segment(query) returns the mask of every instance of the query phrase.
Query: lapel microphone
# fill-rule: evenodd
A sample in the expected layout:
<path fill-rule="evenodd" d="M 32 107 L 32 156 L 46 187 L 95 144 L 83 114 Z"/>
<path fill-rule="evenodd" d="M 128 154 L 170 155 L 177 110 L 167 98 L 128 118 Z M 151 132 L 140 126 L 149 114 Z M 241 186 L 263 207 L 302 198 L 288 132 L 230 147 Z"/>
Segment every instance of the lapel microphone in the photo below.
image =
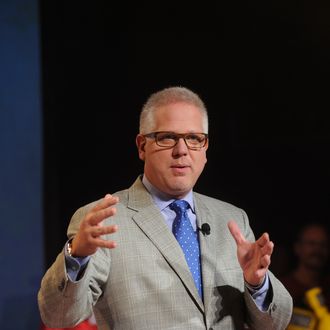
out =
<path fill-rule="evenodd" d="M 209 224 L 207 223 L 203 223 L 200 229 L 198 226 L 198 230 L 202 232 L 204 236 L 207 235 L 207 236 L 211 234 L 210 233 L 211 229 Z"/>

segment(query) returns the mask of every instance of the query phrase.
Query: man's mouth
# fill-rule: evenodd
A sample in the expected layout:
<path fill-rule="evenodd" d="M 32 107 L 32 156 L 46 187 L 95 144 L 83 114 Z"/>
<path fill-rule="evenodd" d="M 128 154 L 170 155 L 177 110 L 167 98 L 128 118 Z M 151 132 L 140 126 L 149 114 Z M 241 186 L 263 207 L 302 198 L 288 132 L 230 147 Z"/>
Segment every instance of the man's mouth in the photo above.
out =
<path fill-rule="evenodd" d="M 191 167 L 187 165 L 177 164 L 176 165 L 172 165 L 171 168 L 175 174 L 182 175 L 186 174 L 188 169 Z"/>
<path fill-rule="evenodd" d="M 175 168 L 182 168 L 189 167 L 189 165 L 185 164 L 175 164 L 170 167 Z"/>

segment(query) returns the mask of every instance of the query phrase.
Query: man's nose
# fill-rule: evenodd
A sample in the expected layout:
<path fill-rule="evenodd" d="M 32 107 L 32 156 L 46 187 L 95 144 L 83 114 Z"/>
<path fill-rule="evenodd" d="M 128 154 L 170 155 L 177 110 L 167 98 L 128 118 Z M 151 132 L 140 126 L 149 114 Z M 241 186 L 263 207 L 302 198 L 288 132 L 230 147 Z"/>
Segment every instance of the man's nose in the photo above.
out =
<path fill-rule="evenodd" d="M 184 139 L 180 137 L 176 145 L 174 146 L 173 151 L 173 155 L 184 155 L 188 153 L 188 148 Z"/>

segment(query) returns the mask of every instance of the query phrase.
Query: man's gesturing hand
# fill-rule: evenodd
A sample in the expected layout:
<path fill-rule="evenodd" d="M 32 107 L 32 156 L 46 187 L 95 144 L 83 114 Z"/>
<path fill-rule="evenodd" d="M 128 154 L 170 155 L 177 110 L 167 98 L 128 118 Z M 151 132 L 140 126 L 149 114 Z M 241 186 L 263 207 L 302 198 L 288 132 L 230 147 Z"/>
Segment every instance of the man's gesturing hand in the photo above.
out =
<path fill-rule="evenodd" d="M 271 261 L 271 255 L 273 251 L 274 244 L 270 241 L 269 236 L 266 232 L 255 242 L 250 242 L 245 239 L 240 230 L 238 226 L 233 220 L 228 223 L 228 227 L 231 233 L 236 242 L 237 246 L 237 252 L 238 260 L 243 271 L 245 281 L 252 286 L 256 286 L 260 285 L 263 281 Z"/>
<path fill-rule="evenodd" d="M 71 252 L 74 257 L 85 257 L 94 254 L 99 247 L 113 248 L 116 247 L 116 242 L 105 240 L 100 237 L 103 235 L 110 234 L 115 232 L 119 229 L 117 225 L 103 226 L 103 220 L 115 214 L 117 209 L 113 206 L 119 201 L 118 197 L 111 196 L 110 194 L 107 194 L 96 206 L 89 211 L 81 222 L 79 230 L 74 238 L 72 242 L 72 248 Z"/>

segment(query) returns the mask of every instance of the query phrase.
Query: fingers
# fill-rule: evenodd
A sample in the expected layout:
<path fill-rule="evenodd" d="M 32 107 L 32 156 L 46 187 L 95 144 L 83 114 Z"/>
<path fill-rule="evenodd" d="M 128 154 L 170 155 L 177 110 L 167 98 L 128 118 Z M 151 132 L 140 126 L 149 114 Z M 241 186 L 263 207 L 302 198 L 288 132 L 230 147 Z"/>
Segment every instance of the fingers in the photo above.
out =
<path fill-rule="evenodd" d="M 104 198 L 98 203 L 86 217 L 86 225 L 90 234 L 94 238 L 99 238 L 100 236 L 115 233 L 118 229 L 118 225 L 103 226 L 101 222 L 107 218 L 112 216 L 116 214 L 116 208 L 113 206 L 119 201 L 118 197 L 113 196 L 107 193 Z M 98 242 L 93 242 L 96 243 Z"/>
<path fill-rule="evenodd" d="M 100 227 L 94 227 L 91 233 L 91 238 L 90 236 L 89 243 L 92 244 L 95 248 L 104 247 L 109 248 L 113 248 L 117 246 L 117 244 L 113 241 L 102 239 L 100 236 L 114 233 L 118 231 L 118 226 L 116 225 L 110 225 L 112 226 Z"/>
<path fill-rule="evenodd" d="M 270 241 L 262 247 L 261 250 L 262 255 L 271 255 L 273 253 L 274 247 L 274 243 L 271 241 Z"/>
<path fill-rule="evenodd" d="M 260 258 L 255 266 L 256 267 L 248 267 L 244 272 L 243 271 L 245 280 L 251 285 L 256 286 L 260 285 L 262 283 L 270 265 L 271 261 L 270 255 L 265 255 Z"/>
<path fill-rule="evenodd" d="M 231 234 L 235 240 L 237 245 L 240 245 L 247 241 L 246 240 L 244 236 L 242 234 L 236 222 L 231 220 L 232 221 L 229 221 L 227 225 L 229 229 Z"/>
<path fill-rule="evenodd" d="M 254 286 L 258 286 L 261 285 L 264 281 L 267 271 L 267 269 L 263 268 L 258 270 L 257 270 L 255 274 L 255 276 L 257 280 L 254 284 Z"/>
<path fill-rule="evenodd" d="M 111 206 L 113 206 L 118 203 L 119 199 L 117 196 L 113 196 L 109 194 L 106 194 L 104 198 L 98 203 L 94 207 L 92 210 L 92 212 L 96 212 L 103 209 L 107 208 Z"/>
<path fill-rule="evenodd" d="M 116 214 L 116 208 L 113 206 L 118 203 L 119 200 L 118 197 L 108 194 L 89 212 L 90 213 L 86 216 L 88 224 L 93 226 L 98 224 L 105 219 L 112 216 Z"/>
<path fill-rule="evenodd" d="M 109 226 L 97 226 L 91 227 L 90 231 L 91 235 L 91 236 L 95 238 L 100 236 L 114 233 L 118 231 L 118 226 L 116 225 L 113 225 Z"/>
<path fill-rule="evenodd" d="M 117 244 L 110 240 L 104 239 L 100 236 L 114 233 L 118 231 L 118 225 L 112 225 L 110 226 L 104 226 L 106 227 L 98 226 L 91 227 L 84 229 L 80 229 L 74 238 L 72 242 L 72 255 L 76 257 L 83 257 L 94 254 L 99 247 L 113 248 L 117 246 Z"/>
<path fill-rule="evenodd" d="M 270 241 L 268 233 L 264 233 L 256 242 L 260 247 L 262 247 Z"/>
<path fill-rule="evenodd" d="M 102 221 L 116 214 L 116 208 L 113 206 L 119 201 L 118 197 L 107 194 L 100 202 L 95 205 L 85 217 L 81 223 L 78 231 L 72 242 L 72 255 L 77 256 L 87 256 L 95 253 L 97 249 L 101 247 L 112 248 L 116 247 L 116 243 L 108 239 L 102 238 L 102 236 L 114 233 L 118 231 L 118 227 L 116 224 L 105 226 L 104 227 Z"/>
<path fill-rule="evenodd" d="M 108 218 L 116 214 L 116 208 L 114 207 L 107 207 L 109 208 L 99 210 L 99 211 L 94 212 L 90 212 L 88 216 L 87 217 L 89 225 L 94 226 L 100 224 L 100 222 L 101 222 L 107 218 Z"/>
<path fill-rule="evenodd" d="M 261 251 L 261 255 L 271 255 L 273 251 L 274 247 L 274 243 L 271 241 L 270 240 L 268 233 L 264 233 L 256 242 Z"/>
<path fill-rule="evenodd" d="M 108 241 L 101 239 L 96 239 L 95 242 L 95 246 L 99 247 L 100 248 L 107 248 L 111 249 L 117 247 L 117 243 L 113 241 Z"/>
<path fill-rule="evenodd" d="M 267 254 L 260 258 L 260 268 L 263 269 L 268 269 L 269 265 L 270 265 L 271 261 L 270 255 Z"/>

